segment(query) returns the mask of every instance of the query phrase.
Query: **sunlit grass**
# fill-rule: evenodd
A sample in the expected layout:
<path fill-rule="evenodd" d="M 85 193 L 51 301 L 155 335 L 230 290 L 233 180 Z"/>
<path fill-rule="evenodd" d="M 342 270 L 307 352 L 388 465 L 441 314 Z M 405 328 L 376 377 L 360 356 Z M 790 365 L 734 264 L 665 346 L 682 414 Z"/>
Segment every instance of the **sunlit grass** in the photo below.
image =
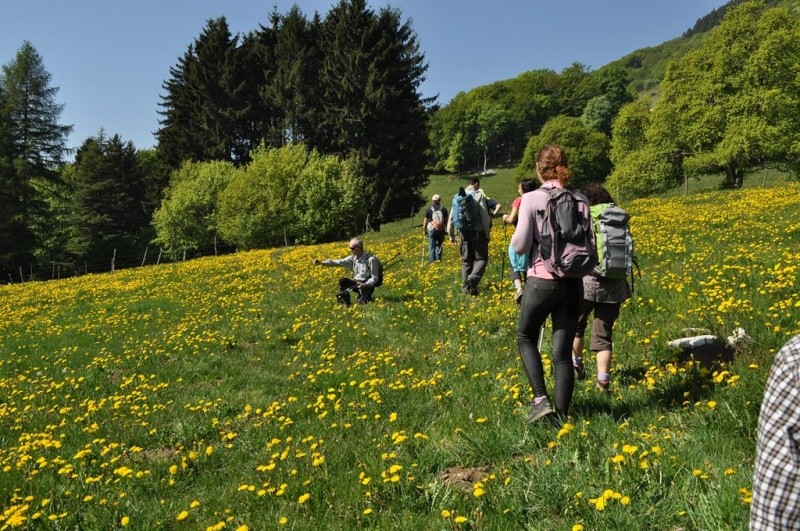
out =
<path fill-rule="evenodd" d="M 366 235 L 367 249 L 386 259 L 398 253 L 405 259 L 390 270 L 374 304 L 347 309 L 335 304 L 335 284 L 343 270 L 310 267 L 312 259 L 345 255 L 345 243 L 252 252 L 51 282 L 0 287 L 0 527 L 108 529 L 114 528 L 265 529 L 269 528 L 532 529 L 669 529 L 744 528 L 747 522 L 756 419 L 764 381 L 773 353 L 800 328 L 800 223 L 797 219 L 800 185 L 714 193 L 628 203 L 643 274 L 617 325 L 612 396 L 596 394 L 590 380 L 577 385 L 571 418 L 561 431 L 525 424 L 524 407 L 531 395 L 519 363 L 515 342 L 517 310 L 501 261 L 509 236 L 496 224 L 490 252 L 492 260 L 477 298 L 461 296 L 456 248 L 447 246 L 443 263 L 422 264 L 419 227 L 395 228 L 396 235 Z M 687 327 L 704 327 L 724 335 L 740 325 L 756 340 L 729 364 L 707 368 L 681 360 L 664 345 Z"/>

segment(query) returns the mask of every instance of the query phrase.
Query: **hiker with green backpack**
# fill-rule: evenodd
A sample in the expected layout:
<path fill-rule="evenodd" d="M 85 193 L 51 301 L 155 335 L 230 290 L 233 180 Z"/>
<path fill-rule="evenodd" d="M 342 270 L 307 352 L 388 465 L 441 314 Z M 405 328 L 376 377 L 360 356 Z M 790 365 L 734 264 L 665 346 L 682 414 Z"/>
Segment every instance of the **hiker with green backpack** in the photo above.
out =
<path fill-rule="evenodd" d="M 622 303 L 631 297 L 631 287 L 626 278 L 632 277 L 635 260 L 633 253 L 633 243 L 628 222 L 630 217 L 627 212 L 616 204 L 607 190 L 600 183 L 589 183 L 581 191 L 589 201 L 598 252 L 598 264 L 590 275 L 583 277 L 583 294 L 577 328 L 573 345 L 573 368 L 578 378 L 583 378 L 585 374 L 583 355 L 585 343 L 584 337 L 589 318 L 593 314 L 590 337 L 589 349 L 596 354 L 597 373 L 595 386 L 602 392 L 609 392 L 612 351 L 612 337 L 614 324 L 619 315 Z"/>

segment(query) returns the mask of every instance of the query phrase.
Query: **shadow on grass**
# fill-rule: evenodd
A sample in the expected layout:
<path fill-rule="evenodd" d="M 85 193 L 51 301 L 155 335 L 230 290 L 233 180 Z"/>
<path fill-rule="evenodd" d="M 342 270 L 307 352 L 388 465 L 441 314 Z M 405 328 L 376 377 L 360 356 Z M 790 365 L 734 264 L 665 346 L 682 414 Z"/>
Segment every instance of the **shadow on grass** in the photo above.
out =
<path fill-rule="evenodd" d="M 611 396 L 598 393 L 594 396 L 590 396 L 573 402 L 570 411 L 570 415 L 576 418 L 591 419 L 599 415 L 607 415 L 617 422 L 623 421 L 630 417 L 635 409 L 641 409 L 638 407 L 634 407 L 628 402 L 620 401 Z"/>
<path fill-rule="evenodd" d="M 414 300 L 413 295 L 407 294 L 400 294 L 396 295 L 383 295 L 378 298 L 388 302 L 401 303 L 406 302 Z"/>

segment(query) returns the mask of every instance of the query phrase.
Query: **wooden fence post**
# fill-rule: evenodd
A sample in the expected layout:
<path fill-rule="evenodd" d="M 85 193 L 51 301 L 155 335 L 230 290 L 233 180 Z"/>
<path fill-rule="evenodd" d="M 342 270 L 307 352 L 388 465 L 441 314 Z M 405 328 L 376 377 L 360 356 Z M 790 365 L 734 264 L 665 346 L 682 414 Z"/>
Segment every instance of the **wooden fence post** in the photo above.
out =
<path fill-rule="evenodd" d="M 146 261 L 147 254 L 149 247 L 146 247 L 144 254 L 144 255 L 141 266 L 144 266 Z"/>
<path fill-rule="evenodd" d="M 160 264 L 160 260 L 162 252 L 162 248 L 159 248 L 159 253 L 157 258 L 156 265 L 158 265 Z"/>
<path fill-rule="evenodd" d="M 111 262 L 111 272 L 114 272 L 115 268 L 116 249 L 114 249 L 114 250 Z"/>

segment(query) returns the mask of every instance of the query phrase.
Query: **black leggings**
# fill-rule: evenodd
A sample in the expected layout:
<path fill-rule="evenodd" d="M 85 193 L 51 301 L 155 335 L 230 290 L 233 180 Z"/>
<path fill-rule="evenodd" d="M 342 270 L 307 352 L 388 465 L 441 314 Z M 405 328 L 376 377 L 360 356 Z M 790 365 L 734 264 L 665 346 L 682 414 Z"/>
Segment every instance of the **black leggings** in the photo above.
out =
<path fill-rule="evenodd" d="M 571 353 L 576 330 L 580 298 L 582 297 L 580 279 L 547 280 L 528 276 L 522 300 L 517 337 L 519 351 L 525 372 L 536 397 L 547 396 L 547 392 L 542 361 L 538 346 L 541 329 L 547 317 L 551 316 L 553 329 L 552 350 L 551 356 L 555 375 L 554 405 L 557 411 L 567 414 L 572 397 L 574 386 L 574 377 Z"/>

